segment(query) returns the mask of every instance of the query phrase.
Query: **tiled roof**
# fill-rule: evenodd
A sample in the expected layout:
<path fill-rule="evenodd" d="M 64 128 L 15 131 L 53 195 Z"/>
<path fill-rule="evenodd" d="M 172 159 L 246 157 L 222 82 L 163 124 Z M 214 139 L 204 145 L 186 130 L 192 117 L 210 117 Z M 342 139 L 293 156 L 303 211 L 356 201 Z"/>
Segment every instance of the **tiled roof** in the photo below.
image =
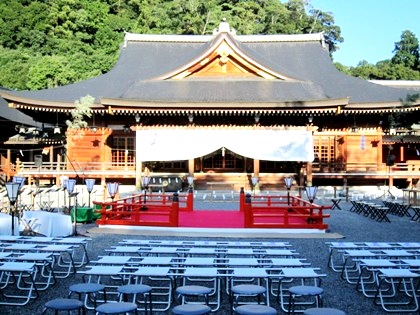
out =
<path fill-rule="evenodd" d="M 384 135 L 382 138 L 383 143 L 385 144 L 402 143 L 400 142 L 409 143 L 420 143 L 420 136 L 418 135 Z"/>
<path fill-rule="evenodd" d="M 80 82 L 60 87 L 37 91 L 14 91 L 0 92 L 9 101 L 35 108 L 43 107 L 66 110 L 72 108 L 75 101 L 88 94 L 94 96 L 98 109 L 106 109 L 107 105 L 115 108 L 127 106 L 133 110 L 139 105 L 154 108 L 158 103 L 163 105 L 178 104 L 183 108 L 196 108 L 211 107 L 213 103 L 222 104 L 224 108 L 261 108 L 278 110 L 291 108 L 304 110 L 310 103 L 334 100 L 349 100 L 344 104 L 336 104 L 343 107 L 343 111 L 384 111 L 400 106 L 400 100 L 413 90 L 389 87 L 376 84 L 346 75 L 338 71 L 331 62 L 328 51 L 324 46 L 322 34 L 300 35 L 284 35 L 234 36 L 223 33 L 216 36 L 146 35 L 127 34 L 118 62 L 108 73 Z M 241 78 L 228 76 L 175 79 L 162 80 L 157 78 L 180 68 L 203 55 L 221 36 L 227 36 L 241 52 L 264 67 L 295 80 L 269 80 L 256 77 Z"/>

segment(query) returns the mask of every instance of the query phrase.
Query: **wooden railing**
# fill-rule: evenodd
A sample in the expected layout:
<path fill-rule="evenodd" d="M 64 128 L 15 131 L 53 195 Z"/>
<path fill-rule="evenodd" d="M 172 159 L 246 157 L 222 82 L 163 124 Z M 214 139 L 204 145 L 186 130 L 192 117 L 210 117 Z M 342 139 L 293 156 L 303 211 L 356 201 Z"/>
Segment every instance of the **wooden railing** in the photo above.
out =
<path fill-rule="evenodd" d="M 116 225 L 139 226 L 153 226 L 178 227 L 178 220 L 179 202 L 178 197 L 174 195 L 172 199 L 166 198 L 158 200 L 147 199 L 146 195 L 146 202 L 143 195 L 137 195 L 119 200 L 114 202 L 94 202 L 95 205 L 99 205 L 101 209 L 99 211 L 102 217 L 96 221 L 98 225 Z"/>
<path fill-rule="evenodd" d="M 112 170 L 135 170 L 135 163 L 113 162 L 44 162 L 39 166 L 34 163 L 36 162 L 21 162 L 20 167 L 21 171 L 39 171 L 43 172 L 48 171 L 52 171 L 75 170 L 79 172 L 87 171 L 87 172 L 91 171 Z"/>
<path fill-rule="evenodd" d="M 295 196 L 254 196 L 247 194 L 246 196 L 241 192 L 240 202 L 241 210 L 245 212 L 245 228 L 311 228 L 325 230 L 329 226 L 323 222 L 324 218 L 328 218 L 330 215 L 324 213 L 324 210 L 329 210 L 333 206 L 321 206 L 314 204 Z"/>
<path fill-rule="evenodd" d="M 173 195 L 161 194 L 139 194 L 110 202 L 92 202 L 101 208 L 95 211 L 101 213 L 101 218 L 95 222 L 100 225 L 117 225 L 140 226 L 155 226 L 178 227 L 179 223 L 178 216 L 179 211 L 192 211 L 193 203 L 193 192 L 186 194 L 182 194 L 174 193 Z"/>

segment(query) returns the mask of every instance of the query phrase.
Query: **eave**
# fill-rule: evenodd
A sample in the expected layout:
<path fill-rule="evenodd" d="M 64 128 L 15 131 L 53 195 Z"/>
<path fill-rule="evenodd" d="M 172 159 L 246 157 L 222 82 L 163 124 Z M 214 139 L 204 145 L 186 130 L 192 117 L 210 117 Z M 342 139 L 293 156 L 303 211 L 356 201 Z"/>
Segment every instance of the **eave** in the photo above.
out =
<path fill-rule="evenodd" d="M 136 113 L 165 115 L 170 114 L 183 114 L 187 113 L 198 114 L 227 114 L 240 115 L 252 113 L 268 114 L 272 115 L 277 114 L 286 115 L 300 113 L 336 113 L 341 111 L 341 108 L 348 104 L 348 98 L 323 100 L 303 101 L 277 102 L 253 103 L 249 102 L 203 103 L 167 102 L 145 102 L 129 100 L 109 99 L 101 99 L 102 104 L 108 108 L 108 111 L 118 114 Z"/>
<path fill-rule="evenodd" d="M 8 102 L 9 107 L 40 111 L 53 112 L 71 112 L 75 107 L 74 102 L 51 101 L 47 100 L 37 99 L 28 98 L 0 91 L 0 95 Z M 101 104 L 93 104 L 92 109 L 95 112 L 107 111 Z"/>
<path fill-rule="evenodd" d="M 400 102 L 384 102 L 380 103 L 352 103 L 347 106 L 343 109 L 343 114 L 349 114 L 372 113 L 383 113 L 404 112 L 411 112 L 420 110 L 420 103 L 416 103 L 410 106 L 405 106 Z"/>

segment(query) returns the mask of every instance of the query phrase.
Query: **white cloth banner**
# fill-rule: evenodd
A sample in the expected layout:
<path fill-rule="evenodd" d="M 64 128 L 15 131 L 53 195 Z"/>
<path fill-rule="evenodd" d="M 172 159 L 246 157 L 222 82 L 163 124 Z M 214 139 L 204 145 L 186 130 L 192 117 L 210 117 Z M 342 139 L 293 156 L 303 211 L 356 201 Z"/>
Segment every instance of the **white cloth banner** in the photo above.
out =
<path fill-rule="evenodd" d="M 224 130 L 202 129 L 143 129 L 136 132 L 136 158 L 141 161 L 165 161 L 186 160 L 204 156 L 224 147 L 225 148 L 235 153 L 246 157 L 260 160 L 279 161 L 299 161 L 308 162 L 314 160 L 312 131 L 300 130 L 242 130 L 238 129 Z"/>

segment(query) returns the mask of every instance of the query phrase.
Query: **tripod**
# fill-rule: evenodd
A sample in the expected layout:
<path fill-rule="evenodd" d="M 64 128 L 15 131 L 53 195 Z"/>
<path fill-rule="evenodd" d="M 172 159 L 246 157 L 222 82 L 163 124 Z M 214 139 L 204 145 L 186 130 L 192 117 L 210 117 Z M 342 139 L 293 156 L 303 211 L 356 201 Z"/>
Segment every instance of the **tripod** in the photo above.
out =
<path fill-rule="evenodd" d="M 383 192 L 383 194 L 377 199 L 383 199 L 389 197 L 392 199 L 395 199 L 395 197 L 390 191 L 389 181 L 390 171 L 390 166 L 387 167 L 388 179 L 388 185 L 386 185 L 386 179 L 383 186 L 381 187 L 384 187 Z M 379 185 L 378 188 L 378 189 L 382 190 Z"/>

